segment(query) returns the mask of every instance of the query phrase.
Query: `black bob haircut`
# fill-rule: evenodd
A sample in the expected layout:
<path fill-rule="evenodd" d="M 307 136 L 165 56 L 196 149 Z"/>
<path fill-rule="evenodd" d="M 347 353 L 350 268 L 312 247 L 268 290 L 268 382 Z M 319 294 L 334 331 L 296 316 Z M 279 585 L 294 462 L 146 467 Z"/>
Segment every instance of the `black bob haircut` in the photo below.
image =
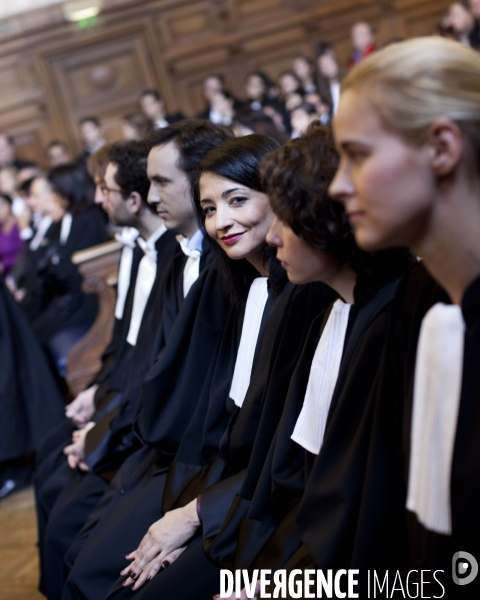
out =
<path fill-rule="evenodd" d="M 259 171 L 259 166 L 262 160 L 272 152 L 279 148 L 279 143 L 270 137 L 258 134 L 252 134 L 247 136 L 235 138 L 227 141 L 207 154 L 200 164 L 192 182 L 192 197 L 199 222 L 204 228 L 205 220 L 205 215 L 200 205 L 200 194 L 199 185 L 202 174 L 212 173 L 239 183 L 251 189 L 264 193 L 264 188 L 261 182 Z M 245 259 L 236 261 L 230 259 L 215 241 L 211 240 L 218 267 L 225 281 L 230 299 L 234 303 L 241 303 L 245 301 L 252 281 L 259 276 L 258 271 Z M 264 256 L 264 264 L 269 273 L 270 289 L 275 293 L 280 293 L 287 281 L 286 273 L 276 258 L 276 249 L 266 245 Z"/>

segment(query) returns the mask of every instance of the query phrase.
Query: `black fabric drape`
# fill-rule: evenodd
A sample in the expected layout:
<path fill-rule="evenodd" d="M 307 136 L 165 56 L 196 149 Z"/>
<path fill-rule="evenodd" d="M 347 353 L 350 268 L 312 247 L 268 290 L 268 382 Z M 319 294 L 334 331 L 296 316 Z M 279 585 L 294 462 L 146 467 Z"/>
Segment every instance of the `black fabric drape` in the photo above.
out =
<path fill-rule="evenodd" d="M 2 413 L 0 421 L 0 461 L 4 461 L 24 455 L 37 449 L 45 436 L 64 420 L 64 401 L 41 348 L 38 343 L 26 318 L 0 278 L 0 402 Z"/>

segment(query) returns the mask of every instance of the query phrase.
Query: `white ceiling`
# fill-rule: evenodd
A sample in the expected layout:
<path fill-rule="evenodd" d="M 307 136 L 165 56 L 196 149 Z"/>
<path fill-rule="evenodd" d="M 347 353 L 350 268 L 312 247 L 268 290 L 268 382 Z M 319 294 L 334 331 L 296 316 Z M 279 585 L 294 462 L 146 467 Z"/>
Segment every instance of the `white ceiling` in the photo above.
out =
<path fill-rule="evenodd" d="M 44 6 L 58 4 L 62 3 L 65 0 L 0 0 L 0 19 L 2 19 L 19 13 L 44 7 Z"/>

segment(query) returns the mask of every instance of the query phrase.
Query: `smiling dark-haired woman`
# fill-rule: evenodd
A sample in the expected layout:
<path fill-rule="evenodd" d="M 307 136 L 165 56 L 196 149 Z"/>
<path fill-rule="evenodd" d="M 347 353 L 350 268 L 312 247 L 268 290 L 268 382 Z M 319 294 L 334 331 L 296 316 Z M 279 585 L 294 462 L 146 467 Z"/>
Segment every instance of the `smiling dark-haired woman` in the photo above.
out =
<path fill-rule="evenodd" d="M 290 384 L 284 408 L 266 458 L 252 455 L 244 482 L 218 535 L 206 544 L 209 555 L 223 569 L 279 569 L 297 552 L 301 543 L 300 532 L 295 523 L 299 504 L 311 480 L 323 489 L 327 498 L 321 508 L 310 507 L 306 525 L 320 545 L 327 538 L 327 550 L 342 547 L 343 556 L 349 556 L 355 546 L 356 516 L 371 483 L 369 447 L 374 422 L 388 406 L 376 411 L 370 397 L 384 345 L 384 329 L 401 276 L 414 264 L 415 258 L 404 248 L 376 254 L 366 253 L 358 248 L 342 205 L 329 197 L 328 188 L 337 169 L 339 158 L 329 130 L 315 124 L 305 135 L 286 144 L 267 158 L 262 165 L 262 178 L 276 217 L 266 240 L 277 248 L 277 256 L 291 281 L 299 285 L 318 280 L 328 285 L 341 297 L 313 323 Z M 321 475 L 308 477 L 318 461 L 327 466 Z"/>

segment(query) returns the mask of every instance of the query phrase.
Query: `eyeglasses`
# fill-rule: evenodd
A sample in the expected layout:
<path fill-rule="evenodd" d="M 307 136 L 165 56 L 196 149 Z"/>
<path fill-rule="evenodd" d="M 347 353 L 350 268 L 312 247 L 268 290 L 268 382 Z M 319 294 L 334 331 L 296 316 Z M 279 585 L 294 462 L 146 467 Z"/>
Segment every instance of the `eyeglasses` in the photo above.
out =
<path fill-rule="evenodd" d="M 100 190 L 103 196 L 108 196 L 110 192 L 116 192 L 120 193 L 123 191 L 120 189 L 113 189 L 108 187 L 104 185 L 102 185 L 101 187 L 100 185 Z"/>

